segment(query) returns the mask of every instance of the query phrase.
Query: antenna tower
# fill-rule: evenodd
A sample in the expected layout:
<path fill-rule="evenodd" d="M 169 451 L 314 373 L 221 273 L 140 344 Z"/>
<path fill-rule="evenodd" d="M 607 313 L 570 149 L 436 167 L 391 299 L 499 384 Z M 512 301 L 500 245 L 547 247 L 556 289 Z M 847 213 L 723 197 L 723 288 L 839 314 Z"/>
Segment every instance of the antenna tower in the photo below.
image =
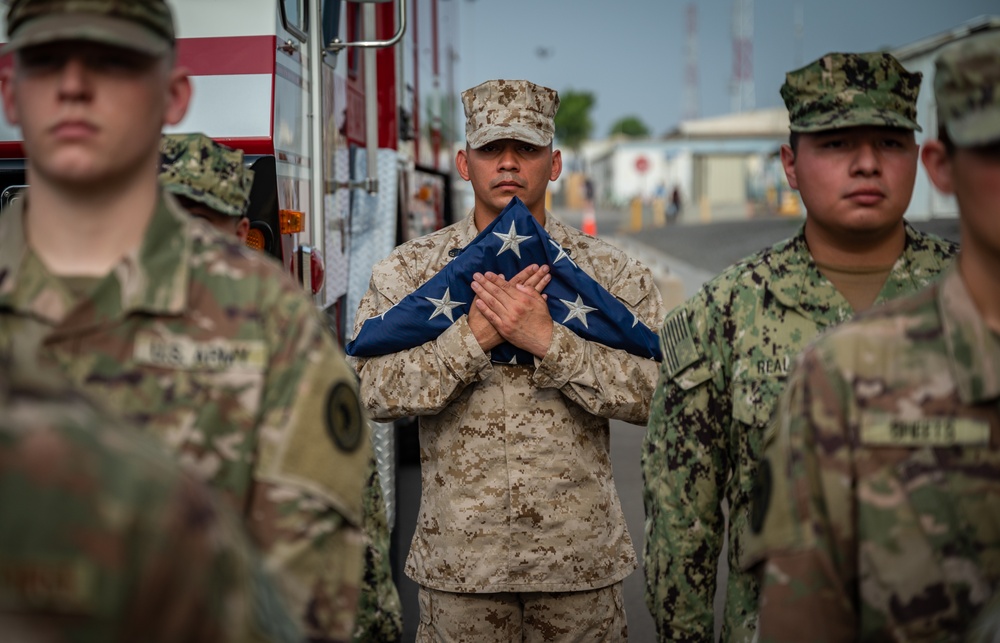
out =
<path fill-rule="evenodd" d="M 692 1 L 686 7 L 686 27 L 685 58 L 684 103 L 683 119 L 695 119 L 700 115 L 698 61 L 697 20 L 697 5 Z"/>
<path fill-rule="evenodd" d="M 755 108 L 755 95 L 752 60 L 752 50 L 754 19 L 754 13 L 753 0 L 733 0 L 732 32 L 733 40 L 733 73 L 731 83 L 732 105 L 732 112 L 737 113 Z"/>

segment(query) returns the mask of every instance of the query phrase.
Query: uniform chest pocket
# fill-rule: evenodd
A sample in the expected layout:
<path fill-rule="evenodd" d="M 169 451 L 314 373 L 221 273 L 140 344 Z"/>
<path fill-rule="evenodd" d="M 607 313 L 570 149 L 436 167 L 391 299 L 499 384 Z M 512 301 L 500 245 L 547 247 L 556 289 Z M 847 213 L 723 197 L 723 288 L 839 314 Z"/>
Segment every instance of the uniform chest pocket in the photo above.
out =
<path fill-rule="evenodd" d="M 877 626 L 904 632 L 909 640 L 931 640 L 944 624 L 958 625 L 969 621 L 976 608 L 988 600 L 1000 577 L 1000 478 L 1000 452 L 984 446 L 866 450 L 873 460 L 887 461 L 871 473 L 859 472 L 856 495 L 858 522 L 857 534 L 862 601 L 890 618 L 890 624 Z"/>

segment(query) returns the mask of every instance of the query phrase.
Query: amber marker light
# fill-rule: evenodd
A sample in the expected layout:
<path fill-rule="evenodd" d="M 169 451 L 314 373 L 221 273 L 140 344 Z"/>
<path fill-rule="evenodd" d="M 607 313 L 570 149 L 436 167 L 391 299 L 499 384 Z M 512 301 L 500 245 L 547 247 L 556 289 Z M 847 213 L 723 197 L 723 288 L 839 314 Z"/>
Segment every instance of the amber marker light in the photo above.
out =
<path fill-rule="evenodd" d="M 265 247 L 265 238 L 263 232 L 258 229 L 250 229 L 245 240 L 245 245 L 250 248 L 257 251 L 264 251 Z"/>
<path fill-rule="evenodd" d="M 285 210 L 279 210 L 279 221 L 281 234 L 290 234 L 299 233 L 304 230 L 304 216 L 302 212 L 291 210 Z"/>

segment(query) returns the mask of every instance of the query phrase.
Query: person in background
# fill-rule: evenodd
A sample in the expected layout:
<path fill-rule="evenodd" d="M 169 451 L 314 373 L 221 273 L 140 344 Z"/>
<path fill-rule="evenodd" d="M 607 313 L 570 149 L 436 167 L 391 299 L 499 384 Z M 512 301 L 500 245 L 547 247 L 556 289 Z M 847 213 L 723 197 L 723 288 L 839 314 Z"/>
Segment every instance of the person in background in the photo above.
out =
<path fill-rule="evenodd" d="M 29 363 L 59 372 L 106 408 L 160 439 L 186 468 L 221 493 L 243 517 L 248 534 L 276 572 L 305 637 L 315 641 L 348 641 L 353 633 L 364 560 L 363 495 L 371 453 L 367 423 L 358 400 L 356 379 L 314 304 L 291 278 L 276 270 L 272 261 L 190 217 L 158 187 L 157 172 L 162 129 L 183 119 L 192 93 L 189 76 L 177 66 L 173 13 L 163 0 L 12 0 L 7 11 L 5 53 L 13 53 L 12 65 L 0 70 L 0 87 L 6 119 L 21 129 L 26 156 L 27 193 L 0 217 L 0 353 L 11 356 L 15 370 Z"/>
<path fill-rule="evenodd" d="M 781 93 L 790 114 L 790 142 L 781 148 L 781 158 L 790 186 L 799 191 L 806 208 L 805 222 L 796 235 L 732 265 L 668 315 L 661 330 L 664 358 L 642 453 L 644 483 L 646 603 L 655 620 L 660 641 L 712 641 L 716 624 L 713 607 L 719 558 L 726 529 L 724 506 L 728 507 L 728 577 L 721 628 L 723 641 L 750 641 L 755 635 L 759 586 L 755 578 L 738 566 L 748 528 L 750 499 L 764 433 L 795 356 L 812 338 L 870 307 L 913 292 L 937 278 L 957 251 L 957 246 L 913 229 L 903 218 L 914 184 L 918 160 L 916 105 L 922 75 L 909 72 L 887 53 L 832 53 L 787 74 Z"/>
<path fill-rule="evenodd" d="M 954 266 L 936 283 L 914 295 L 872 311 L 814 341 L 797 360 L 778 410 L 759 474 L 744 565 L 749 568 L 762 561 L 760 632 L 761 641 L 955 641 L 996 631 L 996 616 L 986 614 L 979 630 L 968 632 L 971 622 L 1000 587 L 1000 227 L 1000 32 L 966 36 L 942 50 L 935 62 L 938 139 L 925 142 L 921 155 L 930 179 L 940 191 L 957 197 L 963 246 Z"/>
<path fill-rule="evenodd" d="M 175 196 L 183 207 L 194 216 L 205 220 L 222 233 L 235 236 L 240 243 L 244 242 L 250 227 L 247 215 L 254 172 L 245 166 L 243 152 L 220 144 L 201 133 L 164 135 L 160 147 L 160 181 L 165 191 Z M 364 500 L 364 526 L 367 539 L 364 575 L 362 581 L 357 620 L 352 640 L 358 642 L 392 643 L 402 637 L 402 610 L 397 589 L 393 581 L 390 564 L 390 536 L 380 479 L 373 456 L 370 462 Z"/>
<path fill-rule="evenodd" d="M 160 181 L 166 192 L 174 195 L 182 206 L 192 215 L 205 220 L 224 234 L 234 234 L 240 243 L 245 242 L 250 229 L 250 222 L 247 216 L 254 173 L 245 165 L 243 152 L 217 143 L 203 133 L 163 135 L 160 147 Z"/>

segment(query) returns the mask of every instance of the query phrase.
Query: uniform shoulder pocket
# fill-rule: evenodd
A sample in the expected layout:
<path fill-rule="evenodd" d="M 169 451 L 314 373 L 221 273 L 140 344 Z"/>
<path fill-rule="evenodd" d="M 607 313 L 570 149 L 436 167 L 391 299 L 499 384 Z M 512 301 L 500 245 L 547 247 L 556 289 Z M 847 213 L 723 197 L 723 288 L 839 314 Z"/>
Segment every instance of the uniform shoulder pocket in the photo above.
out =
<path fill-rule="evenodd" d="M 660 330 L 660 342 L 663 355 L 662 372 L 667 379 L 677 379 L 682 388 L 689 389 L 712 376 L 707 363 L 695 342 L 687 307 L 678 307 L 668 314 Z M 695 365 L 701 368 L 688 368 Z M 684 377 L 677 377 L 683 373 Z"/>

